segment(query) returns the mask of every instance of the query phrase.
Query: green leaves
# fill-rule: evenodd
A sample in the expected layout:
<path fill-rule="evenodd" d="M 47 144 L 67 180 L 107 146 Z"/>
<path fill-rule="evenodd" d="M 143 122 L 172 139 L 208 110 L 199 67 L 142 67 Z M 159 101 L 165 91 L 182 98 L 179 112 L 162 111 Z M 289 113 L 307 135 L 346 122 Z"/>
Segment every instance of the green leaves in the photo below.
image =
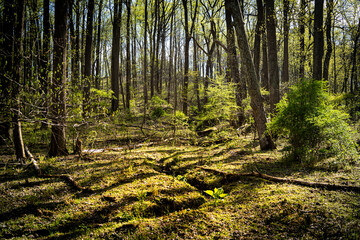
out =
<path fill-rule="evenodd" d="M 272 120 L 268 126 L 270 131 L 274 133 L 289 136 L 293 160 L 312 161 L 324 157 L 321 152 L 334 155 L 340 159 L 344 159 L 355 158 L 357 154 L 354 139 L 354 132 L 348 124 L 348 115 L 335 104 L 328 92 L 327 82 L 321 81 L 317 81 L 310 79 L 304 79 L 298 84 L 292 87 L 287 97 L 284 97 L 277 106 L 277 114 Z"/>
<path fill-rule="evenodd" d="M 223 189 L 221 188 L 214 188 L 214 190 L 206 190 L 205 193 L 206 193 L 212 197 L 216 200 L 225 198 L 228 194 L 225 194 Z"/>

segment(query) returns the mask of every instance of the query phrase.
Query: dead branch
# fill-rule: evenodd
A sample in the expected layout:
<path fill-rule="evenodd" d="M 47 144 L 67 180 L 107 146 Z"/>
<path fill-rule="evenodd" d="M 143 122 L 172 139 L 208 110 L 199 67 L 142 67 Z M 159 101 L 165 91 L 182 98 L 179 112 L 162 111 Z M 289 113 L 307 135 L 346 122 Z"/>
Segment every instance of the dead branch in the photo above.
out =
<path fill-rule="evenodd" d="M 350 191 L 360 193 L 360 186 L 343 185 L 326 183 L 317 182 L 313 182 L 286 178 L 277 177 L 265 174 L 258 172 L 233 173 L 227 173 L 219 170 L 203 167 L 197 167 L 199 168 L 206 171 L 210 172 L 214 174 L 221 175 L 225 178 L 230 181 L 234 181 L 237 180 L 242 177 L 255 177 L 265 179 L 274 182 L 285 183 L 314 188 L 318 188 L 322 189 L 333 190 Z"/>
<path fill-rule="evenodd" d="M 36 172 L 37 177 L 44 178 L 58 178 L 62 179 L 65 183 L 73 189 L 77 191 L 89 192 L 93 192 L 92 191 L 90 188 L 86 188 L 82 187 L 73 180 L 71 176 L 64 174 L 43 174 L 36 160 L 27 147 L 26 145 L 25 148 L 25 152 L 27 156 L 31 161 L 30 165 L 32 165 Z"/>

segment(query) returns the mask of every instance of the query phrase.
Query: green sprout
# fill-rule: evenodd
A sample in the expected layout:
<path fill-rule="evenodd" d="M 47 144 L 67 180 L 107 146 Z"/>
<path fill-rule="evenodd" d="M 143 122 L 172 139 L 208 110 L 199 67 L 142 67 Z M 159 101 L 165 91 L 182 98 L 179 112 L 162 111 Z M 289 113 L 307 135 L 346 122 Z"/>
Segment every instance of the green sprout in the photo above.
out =
<path fill-rule="evenodd" d="M 225 198 L 228 194 L 225 194 L 223 189 L 221 188 L 214 188 L 214 190 L 206 190 L 205 193 L 206 193 L 212 197 L 214 198 L 214 203 L 216 207 L 218 200 Z"/>

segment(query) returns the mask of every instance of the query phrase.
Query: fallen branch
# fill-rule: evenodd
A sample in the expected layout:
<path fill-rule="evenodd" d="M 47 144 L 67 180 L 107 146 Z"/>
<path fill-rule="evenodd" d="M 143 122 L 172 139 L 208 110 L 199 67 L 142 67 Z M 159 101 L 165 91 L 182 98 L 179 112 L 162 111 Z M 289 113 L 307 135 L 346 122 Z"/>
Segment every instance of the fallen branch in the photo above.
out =
<path fill-rule="evenodd" d="M 65 183 L 73 189 L 77 191 L 89 192 L 93 192 L 92 191 L 90 188 L 86 188 L 82 187 L 73 180 L 71 176 L 64 174 L 43 174 L 36 160 L 27 147 L 26 145 L 25 150 L 25 152 L 27 156 L 31 161 L 30 165 L 32 165 L 36 172 L 37 177 L 44 178 L 58 178 L 62 179 Z"/>
<path fill-rule="evenodd" d="M 325 189 L 330 190 L 334 190 L 351 191 L 355 192 L 360 193 L 360 186 L 353 186 L 334 184 L 317 182 L 313 182 L 301 180 L 292 179 L 277 177 L 265 174 L 258 172 L 233 173 L 227 173 L 219 170 L 203 167 L 197 167 L 199 168 L 206 171 L 219 175 L 221 175 L 228 180 L 230 180 L 234 181 L 242 177 L 255 177 L 265 179 L 273 182 L 286 183 L 302 186 Z"/>

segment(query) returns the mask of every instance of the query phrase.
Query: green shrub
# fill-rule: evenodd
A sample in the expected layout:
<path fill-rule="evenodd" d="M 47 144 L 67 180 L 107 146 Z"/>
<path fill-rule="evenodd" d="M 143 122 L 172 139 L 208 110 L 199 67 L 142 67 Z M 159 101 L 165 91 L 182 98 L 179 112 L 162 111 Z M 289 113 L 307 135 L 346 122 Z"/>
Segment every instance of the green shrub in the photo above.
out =
<path fill-rule="evenodd" d="M 291 146 L 292 160 L 313 161 L 324 155 L 333 155 L 340 159 L 348 159 L 355 158 L 357 154 L 354 139 L 354 133 L 350 126 L 347 124 L 348 116 L 345 112 L 335 106 L 331 100 L 326 83 L 322 81 L 308 80 L 304 80 L 292 87 L 288 95 L 283 98 L 277 106 L 277 115 L 273 118 L 268 126 L 270 131 L 276 134 L 281 134 L 288 135 Z"/>
<path fill-rule="evenodd" d="M 208 102 L 205 104 L 203 113 L 196 119 L 199 121 L 197 127 L 196 125 L 196 130 L 203 130 L 209 127 L 215 126 L 223 122 L 230 122 L 232 118 L 236 118 L 237 114 L 235 114 L 238 110 L 235 99 L 235 93 L 234 91 L 235 87 L 233 83 L 225 81 L 224 76 L 219 74 L 216 78 L 212 79 L 207 92 L 208 98 Z"/>

